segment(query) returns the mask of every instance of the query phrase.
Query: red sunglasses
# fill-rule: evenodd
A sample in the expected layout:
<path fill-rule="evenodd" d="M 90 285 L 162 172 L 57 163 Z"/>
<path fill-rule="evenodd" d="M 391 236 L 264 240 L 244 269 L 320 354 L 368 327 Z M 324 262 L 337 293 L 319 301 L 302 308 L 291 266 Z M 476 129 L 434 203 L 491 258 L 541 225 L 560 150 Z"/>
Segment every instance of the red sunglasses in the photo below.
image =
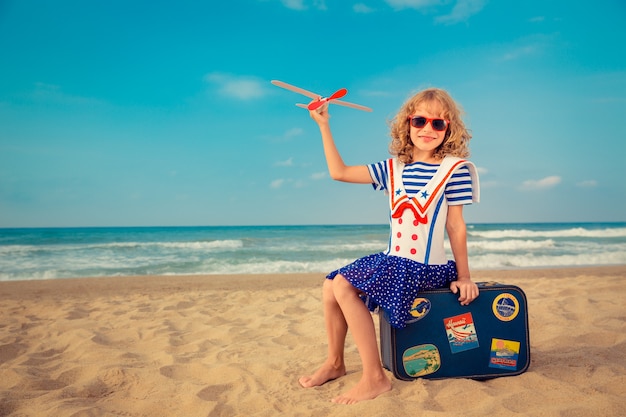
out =
<path fill-rule="evenodd" d="M 421 128 L 425 127 L 429 122 L 435 131 L 444 131 L 448 128 L 449 120 L 438 118 L 429 118 L 422 116 L 409 116 L 408 119 L 413 127 L 417 128 Z"/>

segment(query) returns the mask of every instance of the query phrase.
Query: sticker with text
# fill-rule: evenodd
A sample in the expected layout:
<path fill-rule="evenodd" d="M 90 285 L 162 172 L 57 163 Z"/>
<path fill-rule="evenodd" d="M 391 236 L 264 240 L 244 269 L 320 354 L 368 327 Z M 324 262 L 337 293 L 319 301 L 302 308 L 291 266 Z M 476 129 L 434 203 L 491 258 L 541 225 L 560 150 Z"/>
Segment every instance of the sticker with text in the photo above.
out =
<path fill-rule="evenodd" d="M 520 342 L 493 338 L 492 340 L 489 367 L 508 370 L 517 370 L 518 362 L 518 358 L 520 350 Z"/>
<path fill-rule="evenodd" d="M 495 298 L 493 302 L 492 309 L 494 314 L 499 320 L 504 321 L 511 321 L 516 318 L 519 312 L 519 303 L 516 297 L 511 294 L 507 293 L 502 293 Z"/>
<path fill-rule="evenodd" d="M 479 346 L 478 338 L 476 332 L 472 315 L 468 312 L 460 315 L 444 319 L 444 323 L 452 354 L 480 347 Z"/>

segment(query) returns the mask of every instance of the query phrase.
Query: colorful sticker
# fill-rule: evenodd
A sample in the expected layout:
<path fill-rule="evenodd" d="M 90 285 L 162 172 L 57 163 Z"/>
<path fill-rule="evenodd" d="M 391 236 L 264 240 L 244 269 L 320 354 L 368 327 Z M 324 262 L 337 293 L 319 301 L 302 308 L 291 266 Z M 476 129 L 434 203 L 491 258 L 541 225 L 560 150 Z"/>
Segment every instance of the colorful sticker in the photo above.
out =
<path fill-rule="evenodd" d="M 480 347 L 472 316 L 470 312 L 460 315 L 444 319 L 444 323 L 451 350 L 453 354 Z"/>
<path fill-rule="evenodd" d="M 507 293 L 502 293 L 495 298 L 493 302 L 492 309 L 494 314 L 499 320 L 504 321 L 511 321 L 516 318 L 519 312 L 519 303 L 516 297 L 511 294 Z"/>
<path fill-rule="evenodd" d="M 437 371 L 441 366 L 440 354 L 436 346 L 429 344 L 422 345 L 416 346 L 407 349 L 403 355 L 403 364 L 405 372 L 412 377 L 418 377 L 431 374 Z"/>
<path fill-rule="evenodd" d="M 410 310 L 409 311 L 412 318 L 406 321 L 407 323 L 411 323 L 419 321 L 423 318 L 430 312 L 431 308 L 431 303 L 428 299 L 417 297 L 413 302 Z"/>
<path fill-rule="evenodd" d="M 517 370 L 518 358 L 520 350 L 520 342 L 500 339 L 496 339 L 492 339 L 489 367 L 510 370 Z"/>

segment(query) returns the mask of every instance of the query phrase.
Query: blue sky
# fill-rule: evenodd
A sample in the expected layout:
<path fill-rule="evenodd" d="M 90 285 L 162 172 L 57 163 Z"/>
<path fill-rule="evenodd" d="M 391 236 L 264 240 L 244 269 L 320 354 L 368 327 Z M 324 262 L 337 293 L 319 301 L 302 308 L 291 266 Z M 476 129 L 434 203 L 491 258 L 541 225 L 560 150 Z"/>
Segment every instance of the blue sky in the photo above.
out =
<path fill-rule="evenodd" d="M 332 125 L 338 146 L 348 164 L 368 164 L 388 157 L 388 121 L 409 96 L 425 87 L 445 87 L 466 111 L 465 121 L 473 133 L 471 157 L 481 172 L 481 203 L 465 209 L 467 222 L 626 221 L 626 29 L 626 6 L 622 0 L 575 1 L 399 0 L 332 1 L 328 0 L 128 1 L 0 1 L 0 227 L 387 223 L 387 198 L 369 186 L 337 183 L 328 178 L 317 127 L 306 111 L 293 106 L 307 99 L 269 84 L 275 78 L 327 96 L 342 86 L 349 90 L 346 100 L 373 107 L 372 114 L 332 105 Z"/>

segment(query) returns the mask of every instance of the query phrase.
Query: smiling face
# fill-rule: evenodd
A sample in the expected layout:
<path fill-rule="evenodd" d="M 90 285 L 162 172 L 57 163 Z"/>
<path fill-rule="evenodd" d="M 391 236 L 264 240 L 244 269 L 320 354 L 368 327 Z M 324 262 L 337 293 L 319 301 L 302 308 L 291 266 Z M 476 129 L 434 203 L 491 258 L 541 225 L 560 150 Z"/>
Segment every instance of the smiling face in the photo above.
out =
<path fill-rule="evenodd" d="M 445 138 L 447 130 L 439 131 L 433 129 L 432 122 L 428 122 L 425 126 L 418 128 L 411 126 L 409 134 L 411 141 L 414 146 L 413 151 L 413 158 L 412 162 L 420 161 L 430 163 L 436 163 L 441 162 L 433 157 L 434 152 L 443 142 Z M 421 103 L 417 106 L 411 117 L 422 116 L 431 119 L 445 119 L 443 109 L 440 103 L 434 101 Z"/>

